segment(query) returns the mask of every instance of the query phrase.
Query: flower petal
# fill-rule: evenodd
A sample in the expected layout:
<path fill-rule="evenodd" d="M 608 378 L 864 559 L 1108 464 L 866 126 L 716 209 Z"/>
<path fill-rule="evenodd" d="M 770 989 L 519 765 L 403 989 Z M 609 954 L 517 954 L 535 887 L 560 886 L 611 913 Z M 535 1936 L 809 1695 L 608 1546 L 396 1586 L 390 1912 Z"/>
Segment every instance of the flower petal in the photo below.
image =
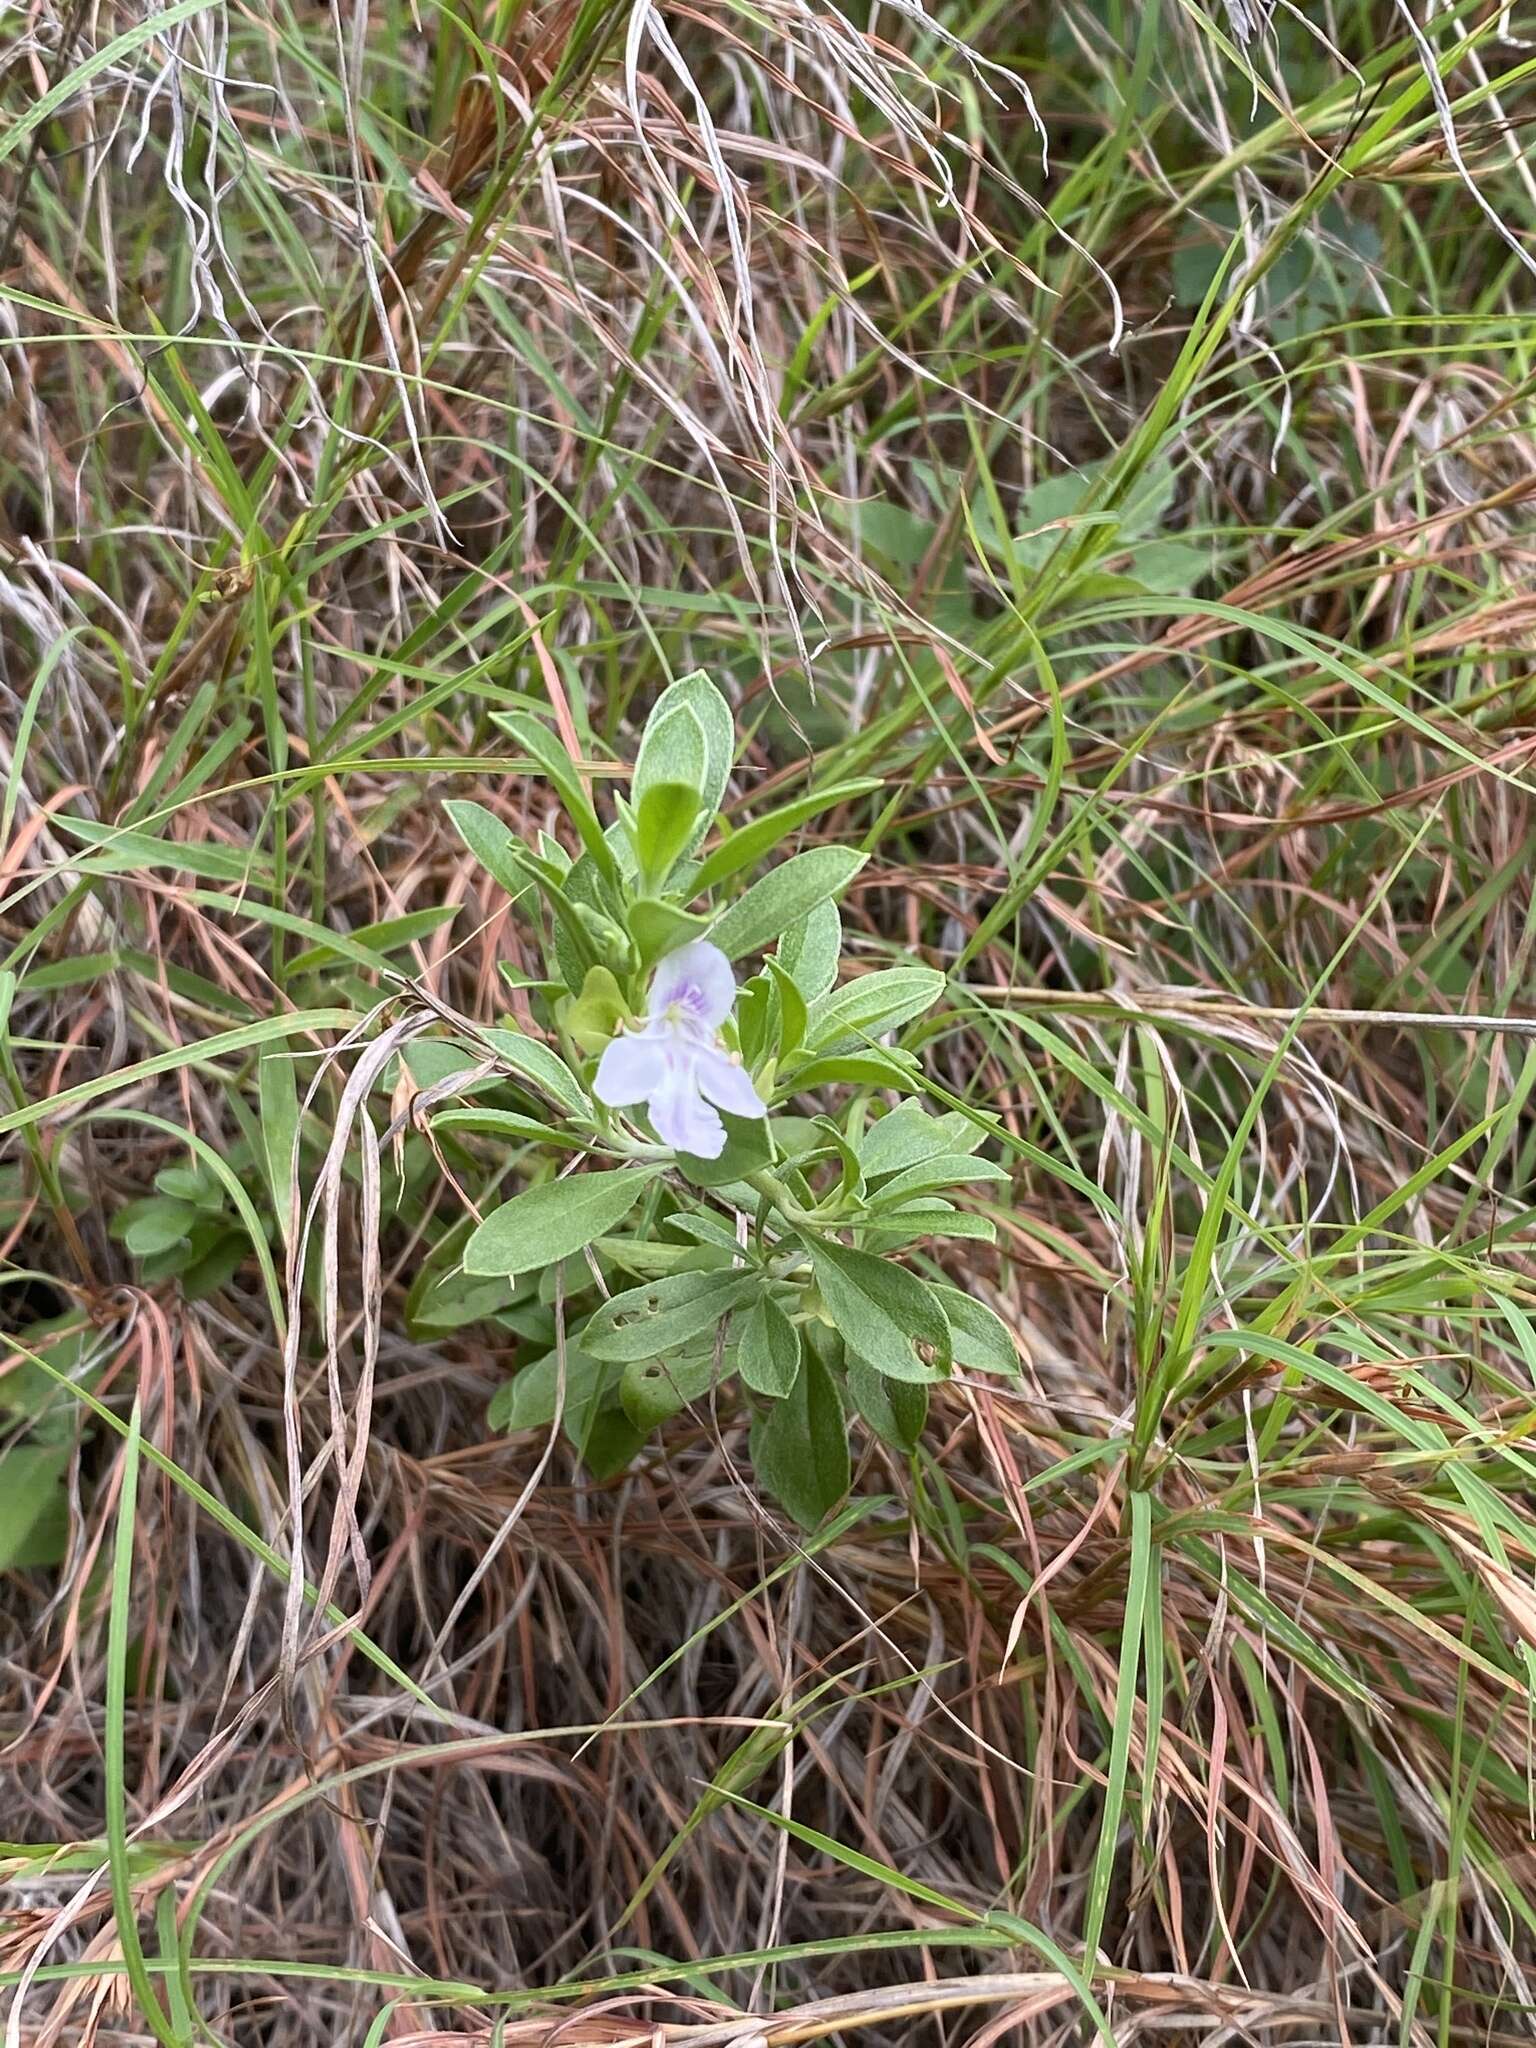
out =
<path fill-rule="evenodd" d="M 669 1060 L 669 1040 L 658 1034 L 643 1032 L 619 1035 L 609 1043 L 602 1055 L 593 1085 L 596 1097 L 610 1108 L 630 1107 L 648 1099 L 665 1085 Z"/>
<path fill-rule="evenodd" d="M 670 1007 L 677 1004 L 689 1025 L 713 1034 L 730 1014 L 735 998 L 737 985 L 729 962 L 721 950 L 706 940 L 696 940 L 666 955 L 657 965 L 650 991 L 650 1017 L 657 1020 Z"/>
<path fill-rule="evenodd" d="M 706 1098 L 731 1114 L 746 1118 L 765 1117 L 767 1110 L 752 1080 L 743 1067 L 721 1051 L 711 1049 L 697 1053 L 695 1057 L 698 1087 Z"/>
<path fill-rule="evenodd" d="M 674 1048 L 667 1061 L 668 1071 L 662 1087 L 651 1096 L 649 1107 L 652 1122 L 662 1142 L 676 1149 L 709 1159 L 718 1158 L 724 1147 L 726 1134 L 720 1118 L 701 1096 L 693 1058 Z"/>

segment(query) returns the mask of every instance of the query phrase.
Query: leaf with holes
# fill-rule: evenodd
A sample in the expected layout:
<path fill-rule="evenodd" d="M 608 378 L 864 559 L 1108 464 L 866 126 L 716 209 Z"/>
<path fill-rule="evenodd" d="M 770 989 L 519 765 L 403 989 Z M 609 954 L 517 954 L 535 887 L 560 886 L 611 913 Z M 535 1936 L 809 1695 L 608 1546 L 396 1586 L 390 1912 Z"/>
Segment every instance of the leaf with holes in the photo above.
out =
<path fill-rule="evenodd" d="M 594 1357 L 618 1362 L 645 1361 L 666 1357 L 712 1329 L 761 1284 L 756 1275 L 730 1269 L 674 1274 L 610 1298 L 591 1316 L 582 1333 L 582 1344 Z"/>
<path fill-rule="evenodd" d="M 952 1354 L 951 1332 L 942 1307 L 926 1283 L 902 1267 L 866 1251 L 852 1250 L 829 1241 L 812 1246 L 812 1264 L 817 1286 L 833 1322 L 849 1350 L 879 1372 L 893 1378 L 916 1383 L 930 1382 L 947 1374 Z"/>
<path fill-rule="evenodd" d="M 708 1391 L 715 1376 L 715 1363 L 712 1351 L 694 1356 L 635 1360 L 624 1367 L 619 1384 L 619 1396 L 625 1414 L 637 1429 L 649 1432 Z"/>

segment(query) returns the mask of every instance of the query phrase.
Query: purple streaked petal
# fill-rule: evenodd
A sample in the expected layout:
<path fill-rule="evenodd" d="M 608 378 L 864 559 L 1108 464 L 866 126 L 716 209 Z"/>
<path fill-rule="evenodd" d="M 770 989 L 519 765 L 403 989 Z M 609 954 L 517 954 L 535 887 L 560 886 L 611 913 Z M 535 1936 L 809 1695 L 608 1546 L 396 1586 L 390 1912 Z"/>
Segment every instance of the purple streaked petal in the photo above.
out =
<path fill-rule="evenodd" d="M 742 1066 L 724 1053 L 710 1048 L 695 1055 L 695 1068 L 699 1090 L 710 1101 L 731 1114 L 745 1118 L 763 1117 L 768 1112 L 751 1078 Z"/>
<path fill-rule="evenodd" d="M 721 1119 L 700 1094 L 693 1060 L 677 1050 L 668 1061 L 668 1071 L 662 1087 L 649 1098 L 650 1118 L 661 1140 L 674 1149 L 710 1159 L 718 1158 L 724 1148 L 726 1134 Z"/>
<path fill-rule="evenodd" d="M 730 1014 L 736 995 L 735 976 L 722 950 L 705 940 L 696 940 L 668 954 L 658 963 L 650 989 L 650 1017 L 656 1020 L 672 1005 L 678 1006 L 689 1026 L 713 1034 Z"/>
<path fill-rule="evenodd" d="M 665 1084 L 670 1060 L 670 1045 L 667 1036 L 644 1031 L 615 1037 L 603 1051 L 593 1086 L 596 1097 L 610 1108 L 630 1107 L 648 1099 Z"/>

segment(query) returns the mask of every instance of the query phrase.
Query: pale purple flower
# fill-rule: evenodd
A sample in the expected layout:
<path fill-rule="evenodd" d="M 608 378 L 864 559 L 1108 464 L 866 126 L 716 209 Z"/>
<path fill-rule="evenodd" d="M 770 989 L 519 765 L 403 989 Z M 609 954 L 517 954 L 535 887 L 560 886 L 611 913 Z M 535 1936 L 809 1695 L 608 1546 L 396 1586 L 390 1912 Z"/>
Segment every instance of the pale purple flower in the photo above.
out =
<path fill-rule="evenodd" d="M 720 1156 L 727 1136 L 716 1107 L 739 1117 L 764 1117 L 767 1108 L 738 1060 L 724 1050 L 718 1033 L 733 1007 L 736 989 L 730 963 L 719 947 L 700 939 L 671 952 L 658 963 L 650 988 L 648 1015 L 640 1028 L 615 1038 L 603 1052 L 593 1087 L 598 1099 L 613 1109 L 645 1104 L 658 1137 L 672 1148 L 711 1160 Z"/>

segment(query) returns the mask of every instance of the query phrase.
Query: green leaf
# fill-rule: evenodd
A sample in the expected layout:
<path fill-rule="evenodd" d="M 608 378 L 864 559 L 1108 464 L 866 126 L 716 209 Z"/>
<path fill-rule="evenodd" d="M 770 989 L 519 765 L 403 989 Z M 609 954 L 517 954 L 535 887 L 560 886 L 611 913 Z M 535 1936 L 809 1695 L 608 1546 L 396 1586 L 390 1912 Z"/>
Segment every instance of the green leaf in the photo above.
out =
<path fill-rule="evenodd" d="M 825 993 L 834 985 L 842 949 L 841 919 L 836 904 L 829 900 L 820 904 L 806 916 L 795 921 L 785 932 L 775 950 L 775 956 L 809 1004 Z"/>
<path fill-rule="evenodd" d="M 182 1290 L 189 1300 L 201 1300 L 215 1293 L 227 1283 L 243 1262 L 249 1248 L 242 1234 L 232 1227 L 211 1226 L 197 1233 L 192 1240 L 184 1263 L 179 1266 Z"/>
<path fill-rule="evenodd" d="M 644 1438 L 615 1406 L 619 1370 L 591 1359 L 574 1343 L 566 1346 L 563 1408 L 559 1403 L 560 1364 L 558 1351 L 552 1351 L 526 1366 L 494 1396 L 487 1412 L 488 1426 L 512 1434 L 527 1431 L 548 1431 L 559 1409 L 562 1431 L 596 1477 L 604 1480 L 629 1462 Z"/>
<path fill-rule="evenodd" d="M 808 1049 L 823 1053 L 866 1047 L 868 1041 L 896 1029 L 932 1006 L 945 987 L 945 977 L 937 971 L 919 965 L 883 969 L 860 977 L 819 998 L 810 1007 L 806 1041 Z"/>
<path fill-rule="evenodd" d="M 849 1350 L 888 1377 L 922 1384 L 945 1376 L 953 1351 L 945 1311 L 933 1292 L 920 1278 L 881 1256 L 824 1241 L 811 1246 L 812 1265 L 817 1286 L 833 1322 Z"/>
<path fill-rule="evenodd" d="M 1131 552 L 1128 574 L 1138 588 L 1157 594 L 1186 598 L 1200 581 L 1212 571 L 1211 548 L 1176 539 L 1166 539 L 1142 544 Z"/>
<path fill-rule="evenodd" d="M 732 833 L 706 857 L 690 885 L 695 894 L 708 892 L 743 869 L 768 856 L 799 825 L 825 809 L 855 799 L 883 786 L 877 779 L 869 778 L 839 783 L 811 793 L 773 811 Z"/>
<path fill-rule="evenodd" d="M 488 1319 L 509 1305 L 513 1291 L 507 1278 L 475 1279 L 456 1269 L 436 1276 L 417 1296 L 414 1287 L 407 1311 L 411 1332 L 428 1335 L 461 1328 Z"/>
<path fill-rule="evenodd" d="M 639 799 L 634 815 L 634 845 L 641 873 L 651 887 L 661 887 L 690 842 L 698 814 L 698 797 L 693 789 L 680 781 L 654 782 Z"/>
<path fill-rule="evenodd" d="M 695 670 L 681 677 L 661 693 L 647 721 L 646 735 L 685 707 L 696 720 L 704 739 L 704 769 L 695 785 L 700 803 L 693 845 L 706 834 L 719 811 L 735 757 L 736 739 L 734 721 L 728 703 L 703 670 Z M 640 750 L 642 758 L 648 751 L 644 735 Z"/>
<path fill-rule="evenodd" d="M 761 1284 L 755 1275 L 737 1270 L 675 1273 L 611 1297 L 594 1312 L 582 1332 L 582 1345 L 594 1358 L 624 1362 L 658 1359 L 711 1330 Z"/>
<path fill-rule="evenodd" d="M 909 1203 L 898 1209 L 868 1217 L 861 1227 L 868 1244 L 888 1251 L 932 1237 L 959 1238 L 991 1244 L 997 1242 L 997 1230 L 992 1218 L 956 1209 L 953 1204 L 942 1199 L 925 1197 Z"/>
<path fill-rule="evenodd" d="M 866 1128 L 858 1143 L 860 1161 L 866 1180 L 871 1181 L 904 1170 L 941 1153 L 971 1151 L 987 1134 L 985 1127 L 953 1112 L 936 1119 L 913 1100 L 904 1102 Z"/>
<path fill-rule="evenodd" d="M 415 1038 L 402 1047 L 400 1056 L 411 1080 L 421 1090 L 434 1088 L 456 1076 L 469 1076 L 482 1066 L 482 1061 L 465 1046 L 443 1039 Z M 496 1076 L 480 1073 L 474 1081 L 467 1080 L 458 1093 L 462 1095 L 496 1086 Z"/>
<path fill-rule="evenodd" d="M 521 1144 L 533 1144 L 568 1151 L 586 1150 L 586 1139 L 571 1133 L 553 1129 L 543 1118 L 511 1111 L 471 1106 L 437 1111 L 432 1115 L 432 1130 L 446 1133 L 453 1132 L 497 1137 Z"/>
<path fill-rule="evenodd" d="M 443 807 L 450 821 L 468 849 L 492 880 L 515 902 L 532 888 L 532 876 L 519 863 L 526 850 L 521 840 L 502 820 L 484 806 L 466 799 L 449 799 Z"/>
<path fill-rule="evenodd" d="M 549 1266 L 585 1247 L 626 1217 L 654 1178 L 654 1168 L 626 1167 L 608 1171 L 585 1173 L 537 1186 L 513 1197 L 483 1221 L 470 1237 L 464 1253 L 464 1271 L 474 1275 L 508 1276 Z"/>
<path fill-rule="evenodd" d="M 954 1362 L 964 1370 L 1016 1377 L 1020 1370 L 1019 1354 L 1006 1324 L 993 1310 L 964 1291 L 940 1282 L 932 1285 L 950 1325 Z"/>
<path fill-rule="evenodd" d="M 1064 537 L 1065 523 L 1079 513 L 1092 485 L 1092 465 L 1081 473 L 1065 472 L 1044 479 L 1024 493 L 1017 510 L 1017 536 L 1005 536 L 1003 543 L 1019 566 L 1026 569 L 1041 569 Z M 1083 524 L 1096 517 L 1105 527 L 1114 524 L 1106 515 L 1083 514 Z"/>
<path fill-rule="evenodd" d="M 200 1220 L 197 1211 L 178 1201 L 156 1196 L 131 1202 L 115 1214 L 110 1225 L 110 1234 L 123 1243 L 133 1256 L 140 1259 L 152 1257 L 185 1243 Z"/>
<path fill-rule="evenodd" d="M 784 1310 L 765 1293 L 741 1319 L 738 1327 L 737 1368 L 740 1378 L 752 1391 L 773 1399 L 782 1399 L 794 1389 L 800 1370 L 801 1350 L 799 1331 Z"/>
<path fill-rule="evenodd" d="M 494 1394 L 487 1410 L 487 1425 L 493 1430 L 509 1433 L 549 1428 L 556 1416 L 560 1381 L 558 1352 L 553 1350 L 523 1367 Z M 585 1354 L 576 1344 L 566 1345 L 564 1416 L 584 1415 L 614 1377 L 610 1369 Z"/>
<path fill-rule="evenodd" d="M 841 893 L 865 863 L 865 856 L 850 848 L 827 846 L 808 849 L 769 871 L 716 919 L 708 936 L 732 960 L 782 938 L 792 924 Z"/>
<path fill-rule="evenodd" d="M 25 1445 L 0 1451 L 0 1570 L 57 1562 L 62 1556 L 67 1527 L 66 1504 L 58 1484 L 70 1460 L 71 1444 Z"/>
<path fill-rule="evenodd" d="M 482 1034 L 504 1064 L 520 1077 L 531 1082 L 573 1116 L 590 1123 L 591 1105 L 588 1096 L 564 1060 L 549 1047 L 519 1031 L 502 1028 L 488 1028 Z"/>
<path fill-rule="evenodd" d="M 885 1377 L 857 1356 L 849 1355 L 846 1370 L 847 1388 L 854 1408 L 882 1441 L 898 1451 L 910 1453 L 920 1439 L 928 1413 L 929 1387 L 903 1382 Z"/>
<path fill-rule="evenodd" d="M 768 956 L 765 966 L 777 999 L 778 1015 L 775 1053 L 780 1061 L 792 1056 L 799 1050 L 807 1027 L 808 1011 L 805 999 L 791 977 L 773 956 Z"/>
<path fill-rule="evenodd" d="M 606 1264 L 638 1281 L 649 1281 L 679 1272 L 718 1271 L 723 1263 L 708 1245 L 696 1242 L 685 1244 L 664 1242 L 653 1236 L 643 1238 L 619 1235 L 606 1236 L 594 1241 L 596 1252 Z M 666 1220 L 669 1227 L 684 1227 L 698 1219 L 674 1215 Z M 733 1232 L 726 1247 L 732 1261 L 739 1250 Z"/>
<path fill-rule="evenodd" d="M 809 1350 L 792 1390 L 757 1419 L 751 1433 L 752 1456 L 758 1481 L 804 1530 L 813 1530 L 846 1494 L 850 1478 L 846 1425 L 838 1391 L 829 1371 Z"/>
<path fill-rule="evenodd" d="M 830 1083 L 845 1083 L 856 1086 L 898 1089 L 919 1087 L 921 1080 L 921 1066 L 914 1056 L 897 1048 L 873 1047 L 863 1052 L 821 1056 L 794 1063 L 781 1078 L 774 1093 L 779 1096 L 817 1089 Z"/>
<path fill-rule="evenodd" d="M 703 935 L 709 926 L 707 918 L 678 909 L 674 904 L 642 897 L 629 906 L 627 924 L 642 966 L 649 967 L 667 953 Z"/>
<path fill-rule="evenodd" d="M 889 499 L 877 496 L 854 501 L 847 509 L 864 545 L 885 556 L 889 563 L 911 571 L 919 566 L 932 548 L 938 529 L 934 522 Z"/>
<path fill-rule="evenodd" d="M 14 1348 L 34 1353 L 44 1364 L 24 1356 L 0 1376 L 0 1409 L 31 1423 L 34 1436 L 58 1437 L 61 1427 L 72 1441 L 75 1434 L 75 1403 L 52 1375 L 56 1373 L 87 1387 L 95 1384 L 100 1368 L 81 1370 L 100 1334 L 92 1323 L 77 1311 L 20 1330 L 15 1339 L 0 1335 L 0 1361 Z"/>
<path fill-rule="evenodd" d="M 747 978 L 738 989 L 734 1014 L 737 1043 L 747 1065 L 755 1071 L 768 1056 L 776 1002 L 773 985 L 766 974 L 758 973 Z"/>
<path fill-rule="evenodd" d="M 564 1028 L 578 1048 L 589 1055 L 599 1054 L 617 1032 L 626 1015 L 626 1007 L 616 978 L 608 968 L 594 965 L 586 974 L 578 997 L 573 998 L 563 1016 Z"/>
<path fill-rule="evenodd" d="M 209 1213 L 221 1213 L 224 1205 L 222 1189 L 212 1175 L 194 1167 L 173 1166 L 162 1169 L 154 1178 L 154 1187 L 158 1194 Z"/>
<path fill-rule="evenodd" d="M 663 707 L 662 699 L 647 721 L 640 744 L 631 787 L 632 800 L 638 812 L 643 811 L 645 798 L 656 789 L 671 787 L 686 791 L 690 824 L 704 801 L 708 778 L 708 747 L 702 722 L 691 704 L 681 701 Z"/>
<path fill-rule="evenodd" d="M 586 970 L 594 964 L 605 964 L 617 972 L 626 972 L 632 964 L 630 940 L 620 924 L 626 906 L 622 884 L 605 875 L 585 853 L 568 871 L 557 895 L 546 883 L 543 890 L 557 914 L 554 921 L 557 962 L 573 992 L 579 992 Z"/>
<path fill-rule="evenodd" d="M 522 711 L 495 712 L 494 719 L 533 760 L 555 788 L 568 815 L 595 867 L 610 880 L 618 881 L 617 860 L 571 760 L 558 738 L 532 716 Z"/>
<path fill-rule="evenodd" d="M 719 1156 L 712 1160 L 681 1152 L 675 1154 L 679 1169 L 698 1187 L 720 1188 L 761 1170 L 772 1163 L 773 1148 L 766 1118 L 743 1118 L 721 1111 L 721 1120 L 726 1132 L 726 1142 Z"/>
<path fill-rule="evenodd" d="M 579 1452 L 590 1473 L 600 1483 L 606 1482 L 628 1466 L 643 1444 L 646 1433 L 635 1426 L 620 1408 L 595 1404 L 581 1414 L 579 1436 L 569 1421 L 565 1432 Z"/>
<path fill-rule="evenodd" d="M 715 1363 L 712 1351 L 690 1358 L 650 1358 L 635 1360 L 625 1366 L 619 1384 L 619 1399 L 627 1417 L 636 1428 L 647 1433 L 708 1391 L 714 1378 Z"/>
<path fill-rule="evenodd" d="M 963 1154 L 944 1152 L 921 1161 L 899 1172 L 882 1186 L 877 1199 L 880 1205 L 896 1205 L 918 1195 L 969 1183 L 1009 1184 L 1012 1176 L 1007 1168 L 995 1162 Z"/>

